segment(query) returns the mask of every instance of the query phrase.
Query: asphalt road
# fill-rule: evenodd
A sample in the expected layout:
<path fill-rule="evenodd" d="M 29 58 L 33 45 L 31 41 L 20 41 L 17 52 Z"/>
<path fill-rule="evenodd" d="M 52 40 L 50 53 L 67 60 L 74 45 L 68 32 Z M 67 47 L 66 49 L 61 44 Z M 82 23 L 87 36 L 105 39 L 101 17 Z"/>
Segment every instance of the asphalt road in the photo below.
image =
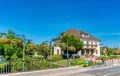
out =
<path fill-rule="evenodd" d="M 102 69 L 95 70 L 83 72 L 75 73 L 76 74 L 64 75 L 67 76 L 120 76 L 120 66 L 115 66 L 117 67 L 114 67 Z"/>

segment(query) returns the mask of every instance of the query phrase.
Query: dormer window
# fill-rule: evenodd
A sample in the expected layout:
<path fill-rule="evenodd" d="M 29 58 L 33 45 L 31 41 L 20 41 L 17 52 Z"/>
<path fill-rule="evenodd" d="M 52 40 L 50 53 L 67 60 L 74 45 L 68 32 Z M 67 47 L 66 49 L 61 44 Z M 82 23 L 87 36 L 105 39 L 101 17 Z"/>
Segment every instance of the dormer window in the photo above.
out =
<path fill-rule="evenodd" d="M 86 36 L 84 35 L 86 34 L 82 34 L 82 37 Z"/>
<path fill-rule="evenodd" d="M 82 37 L 89 37 L 89 35 L 87 34 L 82 34 Z"/>

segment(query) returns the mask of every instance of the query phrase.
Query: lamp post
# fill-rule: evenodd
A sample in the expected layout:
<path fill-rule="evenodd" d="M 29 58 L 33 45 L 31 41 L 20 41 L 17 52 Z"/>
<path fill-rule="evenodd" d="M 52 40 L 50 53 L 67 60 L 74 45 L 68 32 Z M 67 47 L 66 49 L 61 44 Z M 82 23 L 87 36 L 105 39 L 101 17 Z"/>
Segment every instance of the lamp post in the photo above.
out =
<path fill-rule="evenodd" d="M 52 68 L 52 40 L 50 41 L 46 41 L 44 42 L 49 42 L 50 44 L 50 68 Z"/>
<path fill-rule="evenodd" d="M 68 52 L 68 39 L 67 41 L 67 64 L 69 67 L 69 63 Z"/>
<path fill-rule="evenodd" d="M 22 63 L 23 68 L 22 71 L 24 71 L 24 62 L 25 50 L 25 35 L 22 35 L 16 34 L 16 36 L 22 36 L 23 40 L 23 60 L 22 58 L 23 65 Z"/>

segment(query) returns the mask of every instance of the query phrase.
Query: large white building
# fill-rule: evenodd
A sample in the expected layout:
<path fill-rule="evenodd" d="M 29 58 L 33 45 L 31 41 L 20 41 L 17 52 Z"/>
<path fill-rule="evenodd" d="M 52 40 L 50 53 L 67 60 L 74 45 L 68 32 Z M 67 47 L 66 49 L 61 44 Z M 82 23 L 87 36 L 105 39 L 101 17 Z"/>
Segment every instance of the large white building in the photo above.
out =
<path fill-rule="evenodd" d="M 77 37 L 78 37 L 83 41 L 84 45 L 82 49 L 77 53 L 81 56 L 88 54 L 89 55 L 100 56 L 100 40 L 85 32 L 80 30 L 72 29 L 70 29 L 65 32 L 61 33 L 61 37 L 60 35 L 57 39 L 56 37 L 56 40 L 59 40 L 63 35 L 67 33 L 68 34 L 72 34 Z M 54 54 L 61 54 L 62 52 L 60 47 L 58 46 L 54 46 Z"/>

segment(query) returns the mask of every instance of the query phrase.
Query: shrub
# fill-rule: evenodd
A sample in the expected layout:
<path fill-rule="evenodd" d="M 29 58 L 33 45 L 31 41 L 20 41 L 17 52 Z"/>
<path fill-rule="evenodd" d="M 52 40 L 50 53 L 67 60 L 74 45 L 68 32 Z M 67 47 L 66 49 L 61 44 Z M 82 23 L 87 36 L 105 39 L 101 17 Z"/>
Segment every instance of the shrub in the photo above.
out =
<path fill-rule="evenodd" d="M 89 65 L 88 64 L 84 64 L 84 67 L 88 67 Z"/>
<path fill-rule="evenodd" d="M 54 55 L 53 54 L 52 59 L 63 59 L 62 55 Z"/>
<path fill-rule="evenodd" d="M 90 56 L 87 54 L 84 56 L 87 58 Z"/>
<path fill-rule="evenodd" d="M 43 60 L 41 61 L 40 62 L 40 69 L 48 69 L 50 67 L 50 63 L 44 60 Z"/>
<path fill-rule="evenodd" d="M 85 60 L 81 58 L 77 58 L 79 59 L 76 59 L 77 65 L 84 65 L 85 64 Z"/>
<path fill-rule="evenodd" d="M 111 59 L 114 57 L 112 56 L 107 57 L 110 59 Z"/>
<path fill-rule="evenodd" d="M 44 58 L 44 56 L 42 55 L 38 55 L 33 58 L 40 60 Z"/>
<path fill-rule="evenodd" d="M 105 56 L 100 56 L 99 58 L 104 60 L 108 60 L 110 58 Z"/>
<path fill-rule="evenodd" d="M 4 63 L 0 63 L 0 70 L 4 70 L 5 72 L 6 68 L 7 64 L 8 66 L 8 62 L 2 62 Z"/>

